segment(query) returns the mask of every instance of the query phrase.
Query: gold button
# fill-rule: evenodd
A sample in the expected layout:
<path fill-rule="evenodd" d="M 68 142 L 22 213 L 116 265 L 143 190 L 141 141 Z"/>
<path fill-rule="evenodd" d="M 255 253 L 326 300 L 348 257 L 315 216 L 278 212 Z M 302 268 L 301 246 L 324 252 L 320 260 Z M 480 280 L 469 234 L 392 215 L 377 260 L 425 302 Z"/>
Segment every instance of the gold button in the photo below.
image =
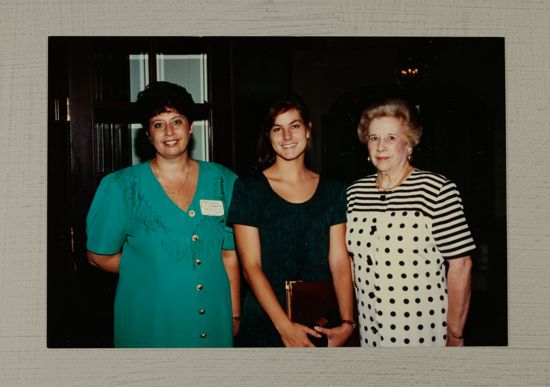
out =
<path fill-rule="evenodd" d="M 199 238 L 199 236 L 195 234 L 192 236 L 192 240 L 195 241 L 197 241 Z"/>
<path fill-rule="evenodd" d="M 203 339 L 205 339 L 207 337 L 207 333 L 201 333 L 200 337 Z"/>
<path fill-rule="evenodd" d="M 196 266 L 197 265 L 200 265 L 202 263 L 200 259 L 197 258 L 195 261 Z"/>
<path fill-rule="evenodd" d="M 194 210 L 190 210 L 188 213 L 190 217 L 194 217 L 195 216 L 195 212 Z"/>
<path fill-rule="evenodd" d="M 202 284 L 198 284 L 196 287 L 197 290 L 199 291 L 203 289 L 203 285 Z"/>
<path fill-rule="evenodd" d="M 205 310 L 204 309 L 200 309 L 199 312 L 199 314 L 204 315 L 205 314 Z"/>

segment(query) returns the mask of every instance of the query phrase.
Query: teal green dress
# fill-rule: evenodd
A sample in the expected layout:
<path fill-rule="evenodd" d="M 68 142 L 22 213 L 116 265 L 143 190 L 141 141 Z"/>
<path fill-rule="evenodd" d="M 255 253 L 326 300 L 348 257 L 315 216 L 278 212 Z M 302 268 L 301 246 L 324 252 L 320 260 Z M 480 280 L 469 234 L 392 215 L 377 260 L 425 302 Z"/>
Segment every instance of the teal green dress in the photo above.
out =
<path fill-rule="evenodd" d="M 328 261 L 330 226 L 346 222 L 346 187 L 344 183 L 321 175 L 317 188 L 313 196 L 306 202 L 297 204 L 288 202 L 274 192 L 262 173 L 256 175 L 240 178 L 236 181 L 227 223 L 252 226 L 258 229 L 260 237 L 262 269 L 282 307 L 286 307 L 285 280 L 330 280 L 331 276 Z M 283 343 L 276 329 L 252 292 L 248 291 L 244 296 L 241 313 L 241 322 L 237 346 L 248 347 L 282 347 Z"/>
<path fill-rule="evenodd" d="M 195 195 L 187 211 L 183 211 L 166 195 L 147 162 L 112 173 L 103 178 L 93 200 L 87 219 L 87 250 L 97 254 L 111 255 L 122 251 L 115 299 L 114 322 L 115 347 L 229 347 L 233 345 L 232 314 L 229 281 L 221 256 L 221 250 L 235 250 L 232 229 L 225 224 L 236 175 L 221 165 L 199 161 L 199 176 Z"/>

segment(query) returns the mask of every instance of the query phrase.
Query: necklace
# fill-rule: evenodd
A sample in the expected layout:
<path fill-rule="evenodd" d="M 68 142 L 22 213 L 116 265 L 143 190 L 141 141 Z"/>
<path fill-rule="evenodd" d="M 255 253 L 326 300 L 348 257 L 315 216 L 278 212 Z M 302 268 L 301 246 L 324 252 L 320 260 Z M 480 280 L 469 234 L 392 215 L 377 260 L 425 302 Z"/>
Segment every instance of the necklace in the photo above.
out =
<path fill-rule="evenodd" d="M 400 185 L 405 179 L 409 174 L 413 168 L 410 165 L 406 167 L 404 172 L 398 182 L 394 185 L 389 187 L 383 188 L 380 186 L 378 177 L 377 175 L 376 182 L 376 189 L 383 192 L 390 191 L 394 189 Z"/>
<path fill-rule="evenodd" d="M 191 168 L 191 164 L 189 164 L 186 172 L 184 180 L 180 187 L 174 190 L 168 190 L 167 187 L 163 186 L 161 182 L 161 185 L 167 194 L 171 195 L 178 194 L 184 191 L 189 175 L 189 173 Z M 160 184 L 160 179 L 158 169 L 157 161 L 155 158 L 151 163 L 153 170 L 154 174 L 159 182 Z"/>

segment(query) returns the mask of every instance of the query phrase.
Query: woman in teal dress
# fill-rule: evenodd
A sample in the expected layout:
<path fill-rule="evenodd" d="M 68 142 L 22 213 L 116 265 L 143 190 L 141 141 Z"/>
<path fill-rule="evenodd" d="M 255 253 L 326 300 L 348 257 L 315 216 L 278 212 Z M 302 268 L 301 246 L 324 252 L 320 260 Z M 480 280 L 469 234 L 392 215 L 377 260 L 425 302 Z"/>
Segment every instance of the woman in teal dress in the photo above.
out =
<path fill-rule="evenodd" d="M 240 310 L 239 271 L 232 230 L 225 223 L 236 175 L 221 165 L 193 160 L 189 156 L 189 144 L 193 129 L 190 123 L 204 114 L 204 106 L 195 103 L 183 87 L 165 82 L 154 82 L 139 94 L 137 104 L 143 127 L 157 154 L 151 161 L 117 171 L 106 176 L 100 183 L 87 217 L 88 257 L 91 264 L 104 270 L 119 273 L 115 299 L 114 334 L 116 347 L 231 347 L 238 328 Z"/>
<path fill-rule="evenodd" d="M 339 346 L 344 344 L 350 336 L 355 325 L 353 318 L 353 293 L 350 261 L 345 243 L 346 201 L 346 186 L 342 183 L 319 175 L 305 167 L 305 153 L 312 132 L 306 106 L 300 97 L 292 96 L 275 102 L 270 108 L 259 144 L 259 173 L 237 179 L 227 222 L 233 224 L 239 257 L 251 291 L 245 294 L 238 345 L 246 347 L 314 347 L 310 337 L 319 338 L 324 334 L 328 339 L 328 346 Z M 334 284 L 340 311 L 341 324 L 331 329 L 319 327 L 308 327 L 291 321 L 285 312 L 285 280 L 327 280 L 331 279 Z"/>

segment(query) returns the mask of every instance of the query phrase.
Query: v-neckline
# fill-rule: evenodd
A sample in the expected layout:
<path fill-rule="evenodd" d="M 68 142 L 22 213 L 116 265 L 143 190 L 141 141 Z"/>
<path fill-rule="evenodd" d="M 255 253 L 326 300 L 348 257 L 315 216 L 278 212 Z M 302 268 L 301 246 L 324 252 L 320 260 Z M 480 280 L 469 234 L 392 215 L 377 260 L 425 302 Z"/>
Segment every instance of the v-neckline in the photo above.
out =
<path fill-rule="evenodd" d="M 197 175 L 197 181 L 194 193 L 190 202 L 189 203 L 188 208 L 184 209 L 176 204 L 170 197 L 163 188 L 153 170 L 151 164 L 152 160 L 147 163 L 150 175 L 155 182 L 157 187 L 161 191 L 161 196 L 165 198 L 171 205 L 175 207 L 180 211 L 187 214 L 190 209 L 192 209 L 199 190 L 201 178 L 201 165 L 202 165 L 200 160 L 195 160 L 198 166 Z"/>

